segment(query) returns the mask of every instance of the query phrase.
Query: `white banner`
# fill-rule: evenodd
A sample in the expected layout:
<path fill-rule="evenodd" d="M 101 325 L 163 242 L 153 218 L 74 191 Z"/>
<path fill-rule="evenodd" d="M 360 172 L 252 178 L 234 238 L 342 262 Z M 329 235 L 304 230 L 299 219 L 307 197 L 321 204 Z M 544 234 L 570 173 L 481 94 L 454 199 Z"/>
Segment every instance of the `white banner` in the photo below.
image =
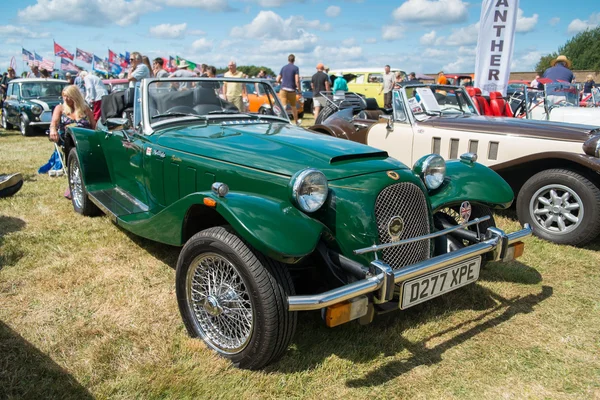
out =
<path fill-rule="evenodd" d="M 491 92 L 501 92 L 505 96 L 510 73 L 510 66 L 512 57 L 519 0 L 483 0 L 481 15 L 475 67 L 475 86 L 481 89 L 484 96 Z"/>

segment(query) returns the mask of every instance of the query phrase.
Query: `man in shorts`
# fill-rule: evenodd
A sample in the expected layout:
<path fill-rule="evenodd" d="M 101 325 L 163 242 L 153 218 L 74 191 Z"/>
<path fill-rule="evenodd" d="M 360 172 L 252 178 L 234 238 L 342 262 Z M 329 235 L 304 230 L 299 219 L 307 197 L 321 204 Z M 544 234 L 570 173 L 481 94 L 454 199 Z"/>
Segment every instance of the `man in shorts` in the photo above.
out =
<path fill-rule="evenodd" d="M 284 108 L 287 109 L 287 105 L 290 105 L 295 125 L 299 125 L 297 108 L 296 103 L 296 95 L 299 91 L 300 86 L 299 77 L 299 68 L 294 65 L 295 59 L 295 55 L 291 54 L 288 57 L 288 64 L 283 67 L 277 77 L 276 82 L 281 84 L 281 88 L 279 93 L 281 102 Z"/>
<path fill-rule="evenodd" d="M 321 92 L 330 91 L 330 83 L 328 75 L 324 71 L 324 64 L 320 63 L 316 66 L 317 72 L 311 77 L 311 85 L 313 96 L 314 117 L 315 121 L 321 109 L 325 104 L 326 100 L 321 94 Z"/>

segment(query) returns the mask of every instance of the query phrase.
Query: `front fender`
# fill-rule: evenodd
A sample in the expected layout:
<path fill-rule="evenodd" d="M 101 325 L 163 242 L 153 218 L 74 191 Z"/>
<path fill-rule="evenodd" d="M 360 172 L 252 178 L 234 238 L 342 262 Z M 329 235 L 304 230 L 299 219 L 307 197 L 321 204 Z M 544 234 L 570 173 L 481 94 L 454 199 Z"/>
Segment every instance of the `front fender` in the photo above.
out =
<path fill-rule="evenodd" d="M 468 163 L 457 160 L 453 160 L 446 163 L 446 181 L 440 188 L 434 191 L 430 192 L 430 199 L 433 211 L 449 206 L 459 204 L 463 201 L 467 200 L 472 202 L 485 204 L 492 208 L 506 209 L 510 206 L 514 198 L 514 194 L 511 188 L 503 178 L 491 169 L 479 163 Z"/>
<path fill-rule="evenodd" d="M 175 202 L 157 214 L 150 216 L 146 213 L 133 214 L 116 220 L 118 224 L 138 235 L 154 240 L 174 245 L 183 245 L 183 222 L 190 207 L 203 203 L 207 197 L 216 201 L 215 209 L 240 236 L 263 254 L 280 261 L 293 262 L 313 252 L 320 238 L 324 226 L 318 221 L 305 214 L 286 201 L 267 197 L 260 197 L 250 193 L 230 192 L 224 197 L 218 197 L 211 192 L 198 192 L 189 195 Z"/>

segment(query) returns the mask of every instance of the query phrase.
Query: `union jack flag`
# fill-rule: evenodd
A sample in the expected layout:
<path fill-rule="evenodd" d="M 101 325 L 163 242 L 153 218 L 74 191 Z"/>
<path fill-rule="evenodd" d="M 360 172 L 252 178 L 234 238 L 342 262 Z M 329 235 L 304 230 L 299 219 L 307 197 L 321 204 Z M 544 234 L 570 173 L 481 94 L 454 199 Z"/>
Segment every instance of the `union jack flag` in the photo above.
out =
<path fill-rule="evenodd" d="M 77 48 L 76 51 L 76 59 L 80 60 L 86 63 L 91 64 L 93 59 L 93 53 L 87 52 Z"/>
<path fill-rule="evenodd" d="M 71 60 L 75 60 L 73 54 L 67 51 L 66 49 L 54 42 L 54 48 L 55 56 L 63 58 L 67 58 Z"/>

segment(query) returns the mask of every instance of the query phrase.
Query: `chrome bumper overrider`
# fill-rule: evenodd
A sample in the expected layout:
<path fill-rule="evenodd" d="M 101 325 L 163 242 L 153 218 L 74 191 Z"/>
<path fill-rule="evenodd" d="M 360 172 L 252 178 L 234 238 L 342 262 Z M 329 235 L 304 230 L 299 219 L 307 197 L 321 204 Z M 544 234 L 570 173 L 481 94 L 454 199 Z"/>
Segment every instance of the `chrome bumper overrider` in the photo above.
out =
<path fill-rule="evenodd" d="M 429 272 L 434 271 L 465 260 L 491 252 L 493 260 L 503 261 L 508 257 L 507 250 L 510 245 L 520 241 L 533 233 L 528 223 L 522 230 L 508 234 L 497 228 L 488 228 L 487 234 L 490 238 L 479 243 L 448 253 L 444 254 L 395 270 L 380 260 L 372 261 L 370 268 L 371 272 L 367 278 L 320 294 L 292 296 L 288 296 L 288 311 L 304 311 L 321 309 L 353 298 L 362 295 L 375 292 L 375 301 L 379 303 L 390 301 L 394 293 L 395 285 Z M 410 239 L 408 241 L 424 240 L 432 235 L 439 236 L 446 234 L 467 225 L 461 225 L 457 227 L 446 229 L 432 234 Z M 376 251 L 383 246 L 387 247 L 402 245 L 407 241 L 400 241 L 354 251 L 360 254 L 371 251 Z M 471 221 L 468 225 L 478 224 L 490 217 L 484 217 Z"/>

